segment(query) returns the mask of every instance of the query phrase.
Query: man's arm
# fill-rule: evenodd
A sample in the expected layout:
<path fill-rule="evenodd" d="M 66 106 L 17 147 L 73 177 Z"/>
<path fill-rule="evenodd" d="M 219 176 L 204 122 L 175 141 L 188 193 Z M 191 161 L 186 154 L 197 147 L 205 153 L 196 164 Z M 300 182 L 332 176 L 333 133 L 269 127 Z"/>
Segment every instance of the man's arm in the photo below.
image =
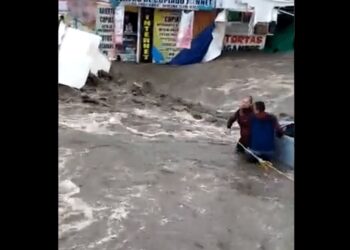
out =
<path fill-rule="evenodd" d="M 234 122 L 238 119 L 239 111 L 239 110 L 237 111 L 228 119 L 227 126 L 228 129 L 232 129 L 231 128 Z"/>

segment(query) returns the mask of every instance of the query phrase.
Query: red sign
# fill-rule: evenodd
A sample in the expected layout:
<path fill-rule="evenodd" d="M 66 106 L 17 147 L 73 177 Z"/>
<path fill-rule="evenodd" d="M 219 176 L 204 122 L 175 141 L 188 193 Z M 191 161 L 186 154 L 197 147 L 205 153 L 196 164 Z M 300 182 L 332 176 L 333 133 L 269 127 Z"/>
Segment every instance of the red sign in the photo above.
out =
<path fill-rule="evenodd" d="M 265 42 L 265 36 L 255 35 L 250 36 L 246 35 L 226 35 L 225 38 L 225 45 L 231 45 L 250 46 L 256 46 L 263 45 Z"/>
<path fill-rule="evenodd" d="M 260 50 L 264 48 L 266 39 L 266 36 L 258 35 L 250 35 L 252 36 L 246 35 L 226 35 L 224 41 L 224 49 L 225 51 L 246 50 L 256 50 L 254 49 Z"/>

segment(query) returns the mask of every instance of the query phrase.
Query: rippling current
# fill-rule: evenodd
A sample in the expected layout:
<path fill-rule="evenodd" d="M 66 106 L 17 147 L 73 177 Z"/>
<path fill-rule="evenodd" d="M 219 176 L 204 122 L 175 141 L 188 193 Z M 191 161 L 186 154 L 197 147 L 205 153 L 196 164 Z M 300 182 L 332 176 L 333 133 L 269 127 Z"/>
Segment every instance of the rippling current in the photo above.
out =
<path fill-rule="evenodd" d="M 285 250 L 294 249 L 294 183 L 272 172 L 266 172 L 254 165 L 248 164 L 234 153 L 234 144 L 238 137 L 239 131 L 237 123 L 231 133 L 227 134 L 225 120 L 230 113 L 237 108 L 240 98 L 248 94 L 266 101 L 269 111 L 279 114 L 283 112 L 293 116 L 294 102 L 292 57 L 280 56 L 263 56 L 236 59 L 224 58 L 213 63 L 179 68 L 165 67 L 154 65 L 115 65 L 111 71 L 124 80 L 123 84 L 110 83 L 84 89 L 83 93 L 69 91 L 60 93 L 59 138 L 60 147 L 59 182 L 59 250 L 72 249 L 111 249 L 159 250 L 200 249 L 234 249 L 247 250 L 258 249 Z M 133 82 L 138 86 L 141 79 L 151 81 L 153 89 L 144 93 L 135 93 Z M 80 95 L 86 95 L 97 101 L 93 103 L 83 103 Z"/>

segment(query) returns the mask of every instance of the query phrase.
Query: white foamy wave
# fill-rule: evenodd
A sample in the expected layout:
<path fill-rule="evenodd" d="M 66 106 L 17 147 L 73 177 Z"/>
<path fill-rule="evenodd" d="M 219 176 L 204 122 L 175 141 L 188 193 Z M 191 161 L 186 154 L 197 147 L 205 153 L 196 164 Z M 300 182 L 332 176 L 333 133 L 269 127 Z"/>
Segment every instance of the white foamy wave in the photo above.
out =
<path fill-rule="evenodd" d="M 227 98 L 239 88 L 243 91 L 248 95 L 252 95 L 256 99 L 266 98 L 266 103 L 269 110 L 274 111 L 277 105 L 281 104 L 286 99 L 294 96 L 294 77 L 291 75 L 278 75 L 271 72 L 264 77 L 241 79 L 230 79 L 222 85 L 215 88 L 208 88 L 209 91 L 215 90 L 223 93 Z M 220 109 L 226 111 L 232 111 L 233 107 L 237 109 L 239 105 L 239 101 L 234 101 L 234 103 L 230 100 L 220 105 Z M 278 97 L 271 97 L 272 93 L 276 93 L 276 90 L 280 90 L 279 91 Z"/>
<path fill-rule="evenodd" d="M 156 108 L 152 109 L 141 109 L 135 108 L 134 110 L 133 108 L 133 113 L 138 116 L 140 116 L 146 118 L 155 119 L 163 121 L 170 121 L 168 120 L 175 121 L 180 120 L 184 121 L 187 120 L 192 122 L 196 122 L 197 120 L 193 118 L 193 116 L 189 113 L 185 111 L 180 111 L 166 112 Z"/>
<path fill-rule="evenodd" d="M 78 115 L 62 116 L 60 120 L 60 125 L 68 127 L 73 129 L 95 134 L 113 135 L 122 134 L 128 132 L 140 136 L 151 139 L 163 136 L 168 136 L 180 139 L 191 139 L 198 138 L 218 140 L 224 142 L 228 142 L 238 135 L 235 131 L 230 137 L 226 133 L 226 128 L 213 125 L 202 120 L 196 120 L 187 112 L 177 112 L 177 111 L 169 113 L 154 109 L 153 110 L 147 109 L 134 109 L 133 113 L 145 119 L 158 118 L 154 121 L 146 122 L 147 128 L 141 128 L 137 126 L 128 126 L 126 120 L 122 122 L 122 118 L 127 118 L 127 113 L 106 113 Z M 161 128 L 161 124 L 158 122 L 164 122 L 171 123 L 180 127 L 174 131 L 168 131 Z M 119 125 L 119 130 L 112 126 Z M 184 128 L 184 124 L 190 126 L 189 128 Z"/>
<path fill-rule="evenodd" d="M 72 150 L 68 148 L 61 148 L 60 146 L 59 151 L 59 166 L 60 172 L 64 168 L 68 159 L 68 157 L 72 155 Z"/>
<path fill-rule="evenodd" d="M 61 114 L 59 121 L 59 125 L 82 131 L 89 133 L 98 134 L 114 135 L 118 134 L 117 132 L 108 128 L 109 126 L 114 125 L 122 125 L 121 119 L 128 117 L 126 113 L 89 113 L 91 114 L 74 115 L 62 116 Z"/>
<path fill-rule="evenodd" d="M 76 197 L 72 197 L 80 192 L 80 188 L 71 181 L 69 180 L 65 180 L 59 183 L 59 238 L 63 237 L 67 233 L 79 231 L 85 228 L 94 222 L 93 213 L 93 208 L 91 207 L 81 199 Z"/>
<path fill-rule="evenodd" d="M 118 197 L 119 202 L 115 203 L 113 207 L 109 207 L 110 214 L 107 220 L 107 228 L 106 235 L 100 239 L 96 241 L 89 244 L 88 247 L 89 249 L 93 249 L 97 247 L 97 246 L 101 246 L 106 244 L 110 241 L 118 238 L 121 233 L 125 231 L 125 226 L 124 228 L 123 222 L 128 219 L 129 215 L 134 207 L 132 204 L 132 198 L 144 197 L 146 190 L 146 186 L 134 186 L 126 188 L 129 194 L 122 197 Z M 120 249 L 118 246 L 116 249 Z"/>

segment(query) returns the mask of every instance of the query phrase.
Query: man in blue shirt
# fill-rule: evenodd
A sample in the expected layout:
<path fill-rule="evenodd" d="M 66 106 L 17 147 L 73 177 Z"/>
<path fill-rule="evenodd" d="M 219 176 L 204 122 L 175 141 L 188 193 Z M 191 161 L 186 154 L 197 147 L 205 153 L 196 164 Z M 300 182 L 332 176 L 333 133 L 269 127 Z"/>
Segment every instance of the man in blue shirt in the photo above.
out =
<path fill-rule="evenodd" d="M 265 112 L 265 106 L 264 102 L 259 101 L 254 103 L 254 115 L 251 116 L 250 123 L 250 140 L 249 147 L 252 152 L 264 160 L 270 161 L 272 159 L 275 152 L 275 134 L 279 137 L 283 137 L 283 132 L 278 122 L 277 118 L 273 115 L 269 113 Z M 257 162 L 257 160 L 251 156 L 249 156 L 249 161 L 253 162 Z"/>

